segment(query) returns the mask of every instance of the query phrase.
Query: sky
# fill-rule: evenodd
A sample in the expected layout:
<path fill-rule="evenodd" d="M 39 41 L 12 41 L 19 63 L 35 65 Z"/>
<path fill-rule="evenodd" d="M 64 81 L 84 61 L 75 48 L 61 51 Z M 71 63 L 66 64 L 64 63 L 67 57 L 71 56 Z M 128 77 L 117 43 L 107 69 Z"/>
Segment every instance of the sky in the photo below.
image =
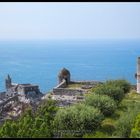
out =
<path fill-rule="evenodd" d="M 140 39 L 140 2 L 135 3 L 129 2 L 131 3 L 99 2 L 40 2 L 9 2 L 0 3 L 0 40 L 33 40 L 64 39 Z"/>

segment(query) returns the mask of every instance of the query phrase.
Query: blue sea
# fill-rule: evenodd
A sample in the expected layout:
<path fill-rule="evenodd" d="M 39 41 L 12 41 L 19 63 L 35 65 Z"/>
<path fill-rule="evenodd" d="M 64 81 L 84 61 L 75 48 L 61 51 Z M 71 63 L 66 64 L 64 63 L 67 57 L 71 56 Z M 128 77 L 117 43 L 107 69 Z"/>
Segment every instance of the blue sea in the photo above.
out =
<path fill-rule="evenodd" d="M 57 77 L 60 70 L 64 67 L 70 71 L 72 80 L 96 80 L 103 81 L 111 79 L 118 79 L 122 78 L 127 80 L 133 84 L 137 84 L 134 75 L 136 71 L 137 57 L 140 56 L 140 40 L 50 40 L 46 41 L 1 41 L 0 44 L 0 91 L 5 91 L 5 78 L 9 73 L 12 78 L 12 83 L 26 83 L 39 84 L 40 90 L 44 93 L 51 91 L 53 87 L 57 85 L 58 81 Z"/>

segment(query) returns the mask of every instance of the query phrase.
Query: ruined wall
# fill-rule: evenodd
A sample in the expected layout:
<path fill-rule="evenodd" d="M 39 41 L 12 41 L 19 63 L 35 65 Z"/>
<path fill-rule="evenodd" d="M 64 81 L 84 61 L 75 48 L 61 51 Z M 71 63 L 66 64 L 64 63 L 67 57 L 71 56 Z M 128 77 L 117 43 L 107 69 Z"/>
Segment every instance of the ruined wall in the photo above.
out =
<path fill-rule="evenodd" d="M 79 94 L 83 94 L 87 91 L 86 90 L 80 89 L 70 89 L 66 88 L 67 84 L 66 86 L 66 80 L 63 80 L 61 83 L 54 88 L 53 89 L 53 93 L 56 95 L 65 95 L 74 96 Z M 102 82 L 96 81 L 72 81 L 69 83 L 74 84 L 79 84 L 88 85 L 92 85 L 93 86 L 98 84 L 102 84 Z"/>
<path fill-rule="evenodd" d="M 6 95 L 6 92 L 0 92 L 0 99 L 4 99 Z"/>
<path fill-rule="evenodd" d="M 86 81 L 82 80 L 84 81 L 71 81 L 71 83 L 75 84 L 73 83 L 77 84 L 75 83 L 80 84 L 89 85 L 93 85 L 102 84 L 104 82 L 94 81 Z"/>
<path fill-rule="evenodd" d="M 53 93 L 56 95 L 65 95 L 74 96 L 79 94 L 83 94 L 87 91 L 83 90 L 74 89 L 60 88 L 53 88 Z"/>
<path fill-rule="evenodd" d="M 18 95 L 16 95 L 12 97 L 1 103 L 0 104 L 0 111 L 8 102 L 13 101 L 18 101 Z"/>

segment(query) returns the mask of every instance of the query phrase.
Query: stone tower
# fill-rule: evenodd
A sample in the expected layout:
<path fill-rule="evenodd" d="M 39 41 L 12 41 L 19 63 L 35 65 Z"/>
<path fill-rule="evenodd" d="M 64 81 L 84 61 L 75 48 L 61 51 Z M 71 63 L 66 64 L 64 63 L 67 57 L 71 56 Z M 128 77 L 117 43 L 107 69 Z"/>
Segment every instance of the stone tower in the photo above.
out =
<path fill-rule="evenodd" d="M 64 78 L 66 80 L 66 84 L 69 84 L 70 82 L 70 72 L 65 68 L 63 68 L 60 72 L 58 76 L 59 82 L 60 84 L 63 80 Z"/>
<path fill-rule="evenodd" d="M 138 57 L 137 64 L 137 72 L 136 76 L 137 80 L 137 93 L 140 93 L 140 57 Z"/>
<path fill-rule="evenodd" d="M 8 74 L 5 80 L 5 85 L 7 91 L 11 86 L 12 81 L 9 75 L 10 74 Z"/>

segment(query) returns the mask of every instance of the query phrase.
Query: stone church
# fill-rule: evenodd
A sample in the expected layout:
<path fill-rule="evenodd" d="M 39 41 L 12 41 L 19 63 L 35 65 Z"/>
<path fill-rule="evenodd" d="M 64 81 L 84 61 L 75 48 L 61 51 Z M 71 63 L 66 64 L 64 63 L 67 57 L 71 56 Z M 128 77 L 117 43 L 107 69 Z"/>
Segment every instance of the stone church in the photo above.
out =
<path fill-rule="evenodd" d="M 10 76 L 8 75 L 5 80 L 6 94 L 8 96 L 13 96 L 17 94 L 29 95 L 28 94 L 36 95 L 41 93 L 39 89 L 39 86 L 38 85 L 28 84 L 18 84 L 12 83 L 12 80 Z"/>

